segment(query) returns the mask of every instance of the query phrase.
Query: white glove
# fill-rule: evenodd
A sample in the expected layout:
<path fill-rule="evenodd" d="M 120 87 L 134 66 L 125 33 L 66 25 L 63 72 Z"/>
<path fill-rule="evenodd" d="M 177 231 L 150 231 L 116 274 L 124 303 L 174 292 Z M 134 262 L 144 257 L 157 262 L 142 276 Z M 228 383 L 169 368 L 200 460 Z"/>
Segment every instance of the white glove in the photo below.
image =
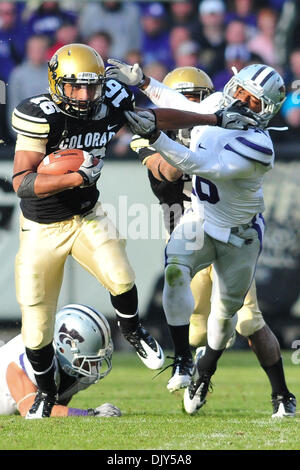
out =
<path fill-rule="evenodd" d="M 125 63 L 119 60 L 115 59 L 108 59 L 108 63 L 112 65 L 106 69 L 106 77 L 115 79 L 127 85 L 134 86 L 139 86 L 143 83 L 144 77 L 143 71 L 137 63 L 132 66 Z"/>
<path fill-rule="evenodd" d="M 230 105 L 225 108 L 219 110 L 215 113 L 217 116 L 217 126 L 228 129 L 246 130 L 250 127 L 257 127 L 258 123 L 255 119 L 253 112 L 248 108 L 246 104 L 238 100 L 236 100 Z"/>
<path fill-rule="evenodd" d="M 84 152 L 84 160 L 81 166 L 79 167 L 78 172 L 83 178 L 83 185 L 81 186 L 89 186 L 97 182 L 101 174 L 101 171 L 104 163 L 102 159 L 99 159 L 99 161 L 95 166 L 94 161 L 95 157 L 92 153 Z"/>
<path fill-rule="evenodd" d="M 121 410 L 117 407 L 109 403 L 106 403 L 94 409 L 94 416 L 97 417 L 112 417 L 121 416 Z"/>
<path fill-rule="evenodd" d="M 156 131 L 156 117 L 154 112 L 145 110 L 146 111 L 140 111 L 136 112 L 132 111 L 125 111 L 125 115 L 127 119 L 130 128 L 133 134 L 137 134 L 143 136 L 149 135 Z"/>

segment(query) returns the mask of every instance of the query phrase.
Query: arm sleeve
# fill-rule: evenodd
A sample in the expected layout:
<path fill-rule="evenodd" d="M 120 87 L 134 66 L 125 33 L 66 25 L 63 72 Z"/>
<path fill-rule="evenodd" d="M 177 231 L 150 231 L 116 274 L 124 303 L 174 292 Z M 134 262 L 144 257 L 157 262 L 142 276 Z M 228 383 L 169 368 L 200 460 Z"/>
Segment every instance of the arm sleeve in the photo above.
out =
<path fill-rule="evenodd" d="M 177 109 L 184 111 L 189 111 L 199 113 L 199 103 L 193 102 L 189 100 L 182 94 L 177 91 L 172 89 L 161 83 L 152 78 L 151 78 L 148 86 L 143 92 L 156 106 Z"/>
<path fill-rule="evenodd" d="M 210 178 L 227 180 L 232 179 L 246 178 L 255 173 L 257 164 L 224 148 L 218 155 L 213 155 L 204 149 L 194 152 L 182 145 L 170 139 L 162 132 L 156 142 L 152 145 L 163 157 L 167 162 L 179 169 L 185 173 Z"/>

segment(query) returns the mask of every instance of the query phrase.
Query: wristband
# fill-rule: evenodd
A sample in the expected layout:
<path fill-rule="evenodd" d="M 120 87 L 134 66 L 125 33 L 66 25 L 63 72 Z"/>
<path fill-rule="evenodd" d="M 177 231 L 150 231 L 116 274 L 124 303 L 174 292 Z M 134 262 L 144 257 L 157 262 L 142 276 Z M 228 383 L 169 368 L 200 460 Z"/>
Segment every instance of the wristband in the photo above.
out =
<path fill-rule="evenodd" d="M 88 408 L 88 410 L 73 408 L 68 408 L 68 417 L 71 416 L 90 416 L 89 411 L 90 411 Z"/>
<path fill-rule="evenodd" d="M 146 78 L 145 74 L 144 73 L 142 79 L 136 86 L 139 88 L 141 87 L 145 84 Z"/>
<path fill-rule="evenodd" d="M 151 134 L 147 136 L 150 145 L 154 143 L 159 137 L 161 133 L 161 131 L 157 129 L 155 129 Z"/>
<path fill-rule="evenodd" d="M 87 176 L 82 170 L 78 170 L 77 172 L 82 176 L 83 180 L 83 185 L 86 186 L 90 185 L 90 182 Z"/>

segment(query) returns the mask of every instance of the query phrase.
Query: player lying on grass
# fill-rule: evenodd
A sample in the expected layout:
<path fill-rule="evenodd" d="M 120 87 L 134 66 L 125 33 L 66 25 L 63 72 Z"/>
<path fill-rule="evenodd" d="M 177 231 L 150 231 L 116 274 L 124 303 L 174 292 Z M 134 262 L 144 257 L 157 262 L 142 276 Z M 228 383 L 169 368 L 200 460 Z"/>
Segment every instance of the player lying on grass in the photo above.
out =
<path fill-rule="evenodd" d="M 113 346 L 111 338 L 110 328 L 105 316 L 89 307 L 77 304 L 64 306 L 56 315 L 54 339 L 55 359 L 55 379 L 58 391 L 58 398 L 52 409 L 51 417 L 69 417 L 76 416 L 107 417 L 121 416 L 121 412 L 119 408 L 109 403 L 105 403 L 95 408 L 85 409 L 72 408 L 67 405 L 75 394 L 102 379 L 111 371 Z M 34 401 L 37 390 L 37 386 L 33 369 L 27 357 L 21 334 L 20 334 L 0 348 L 0 415 L 9 415 L 14 414 L 18 411 L 22 417 L 30 418 L 27 413 Z"/>
<path fill-rule="evenodd" d="M 168 163 L 164 158 L 151 147 L 146 139 L 136 135 L 132 137 L 131 148 L 137 152 L 140 161 L 148 168 L 148 175 L 152 190 L 160 202 L 164 211 L 164 220 L 168 236 L 172 233 L 175 227 L 179 222 L 183 212 L 191 209 L 192 178 Z M 269 379 L 272 391 L 272 397 L 273 401 L 288 391 L 286 384 L 279 343 L 277 339 L 266 323 L 259 308 L 256 293 L 255 281 L 253 280 L 242 307 L 237 313 L 237 319 L 236 330 L 247 339 Z M 198 68 L 192 67 L 180 67 L 167 74 L 162 84 L 152 79 L 148 79 L 142 89 L 149 98 L 153 98 L 156 105 L 177 107 L 177 103 L 182 106 L 182 94 L 190 100 L 191 110 L 196 111 L 198 102 L 199 111 L 208 112 L 218 108 L 223 96 L 221 92 L 214 93 L 213 85 L 208 75 Z M 211 266 L 198 272 L 191 281 L 191 288 L 195 305 L 190 319 L 189 330 L 189 344 L 196 348 L 202 345 L 201 355 L 205 350 L 208 317 L 210 312 L 213 275 Z M 187 341 L 176 342 L 177 330 L 181 335 L 181 327 L 174 325 L 169 325 L 171 336 L 175 335 L 175 356 L 173 364 L 172 376 L 168 382 L 167 389 L 172 392 L 189 385 L 192 373 L 193 363 L 189 346 Z M 170 138 L 189 147 L 191 129 L 167 132 Z M 181 95 L 169 94 L 171 89 L 179 91 Z M 186 109 L 190 104 L 185 102 Z M 231 338 L 229 345 L 234 342 Z"/>
<path fill-rule="evenodd" d="M 241 307 L 254 277 L 257 261 L 262 248 L 264 221 L 261 213 L 264 209 L 262 185 L 264 174 L 274 166 L 274 152 L 272 142 L 267 128 L 270 120 L 279 110 L 285 98 L 285 86 L 281 77 L 273 68 L 260 64 L 254 64 L 237 72 L 224 88 L 222 103 L 218 103 L 221 109 L 238 100 L 249 110 L 249 114 L 256 120 L 256 125 L 244 132 L 208 126 L 196 126 L 191 133 L 190 149 L 172 140 L 162 133 L 160 123 L 156 118 L 157 110 L 151 112 L 126 113 L 132 132 L 147 137 L 153 149 L 169 163 L 185 173 L 193 175 L 192 205 L 194 211 L 184 216 L 171 235 L 166 251 L 165 285 L 163 295 L 163 305 L 168 324 L 176 326 L 177 332 L 172 336 L 176 351 L 184 342 L 188 346 L 188 324 L 195 305 L 190 286 L 191 278 L 198 272 L 213 264 L 214 269 L 211 311 L 208 322 L 206 354 L 197 360 L 191 382 L 184 395 L 184 407 L 189 414 L 193 414 L 205 404 L 211 376 L 215 373 L 218 361 L 234 331 L 237 319 L 236 313 Z M 165 91 L 145 77 L 137 65 L 131 67 L 116 61 L 110 61 L 113 66 L 111 76 L 132 85 L 140 84 L 148 87 L 148 94 L 154 103 L 166 106 L 160 99 Z M 289 392 L 284 381 L 279 384 L 280 390 L 272 397 L 274 417 L 295 416 L 296 398 Z M 167 105 L 172 106 L 177 99 L 176 109 L 191 109 L 191 103 L 173 90 L 169 90 Z M 169 128 L 166 113 L 164 123 L 167 129 L 173 129 L 174 111 L 170 110 Z M 192 240 L 186 234 L 196 234 Z M 213 95 L 207 99 L 215 100 Z"/>

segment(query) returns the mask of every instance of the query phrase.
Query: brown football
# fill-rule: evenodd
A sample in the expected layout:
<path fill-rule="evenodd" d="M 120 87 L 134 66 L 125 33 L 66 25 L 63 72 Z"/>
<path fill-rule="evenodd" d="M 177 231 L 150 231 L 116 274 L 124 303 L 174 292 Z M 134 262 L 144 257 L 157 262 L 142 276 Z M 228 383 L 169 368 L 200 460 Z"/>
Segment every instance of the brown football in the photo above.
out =
<path fill-rule="evenodd" d="M 70 173 L 78 170 L 84 160 L 84 156 L 85 152 L 79 149 L 67 149 L 65 150 L 58 150 L 48 155 L 46 155 L 37 168 L 37 173 L 49 174 L 54 175 L 60 175 Z M 97 164 L 98 160 L 95 156 L 94 164 Z"/>

